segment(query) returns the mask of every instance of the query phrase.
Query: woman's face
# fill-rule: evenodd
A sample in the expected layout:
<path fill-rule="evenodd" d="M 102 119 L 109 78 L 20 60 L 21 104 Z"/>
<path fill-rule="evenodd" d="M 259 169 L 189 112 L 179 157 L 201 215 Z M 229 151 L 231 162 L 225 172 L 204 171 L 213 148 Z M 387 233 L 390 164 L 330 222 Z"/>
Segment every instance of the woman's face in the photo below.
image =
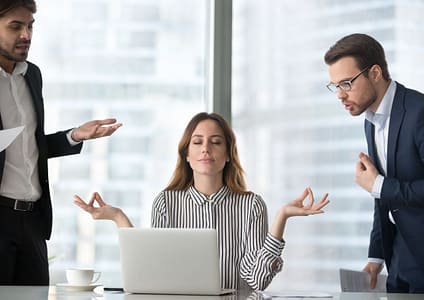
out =
<path fill-rule="evenodd" d="M 193 132 L 188 149 L 188 154 L 186 158 L 192 168 L 194 176 L 221 176 L 222 179 L 223 170 L 228 159 L 227 149 L 223 130 L 221 128 L 216 121 L 209 119 L 202 121 L 198 124 Z"/>

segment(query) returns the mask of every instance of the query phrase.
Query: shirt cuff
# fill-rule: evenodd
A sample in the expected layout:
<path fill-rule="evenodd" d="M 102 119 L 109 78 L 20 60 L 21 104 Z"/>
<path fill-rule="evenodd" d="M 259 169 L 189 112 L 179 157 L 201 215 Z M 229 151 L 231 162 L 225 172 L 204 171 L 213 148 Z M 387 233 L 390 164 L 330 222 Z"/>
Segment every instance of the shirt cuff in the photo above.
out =
<path fill-rule="evenodd" d="M 381 192 L 384 181 L 384 177 L 383 176 L 379 174 L 376 178 L 371 192 L 371 196 L 378 199 L 381 197 Z"/>
<path fill-rule="evenodd" d="M 79 142 L 73 140 L 72 137 L 72 133 L 74 129 L 71 130 L 66 133 L 66 136 L 69 143 L 71 146 L 75 146 L 81 143 L 83 141 L 79 141 Z"/>
<path fill-rule="evenodd" d="M 368 262 L 375 263 L 383 264 L 384 262 L 384 260 L 380 258 L 373 258 L 369 257 L 368 260 Z"/>
<path fill-rule="evenodd" d="M 285 242 L 275 238 L 269 233 L 268 233 L 265 240 L 264 244 L 264 248 L 270 252 L 272 254 L 276 256 L 281 256 L 282 251 L 285 245 Z"/>

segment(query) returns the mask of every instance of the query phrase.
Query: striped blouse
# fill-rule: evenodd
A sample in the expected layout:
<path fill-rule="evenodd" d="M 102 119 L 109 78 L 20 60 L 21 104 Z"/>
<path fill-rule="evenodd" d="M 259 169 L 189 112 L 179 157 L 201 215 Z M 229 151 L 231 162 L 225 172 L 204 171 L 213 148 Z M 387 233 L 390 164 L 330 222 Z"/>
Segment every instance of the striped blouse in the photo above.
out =
<path fill-rule="evenodd" d="M 281 256 L 285 243 L 273 237 L 268 232 L 267 208 L 264 202 L 260 196 L 253 193 L 243 194 L 232 193 L 226 185 L 216 193 L 208 197 L 199 192 L 192 186 L 186 190 L 170 191 L 162 191 L 154 201 L 152 209 L 152 227 L 185 228 L 212 228 L 217 229 L 221 269 L 221 288 L 243 289 L 247 285 L 253 290 L 263 290 L 268 286 L 275 275 L 281 270 L 283 262 Z"/>

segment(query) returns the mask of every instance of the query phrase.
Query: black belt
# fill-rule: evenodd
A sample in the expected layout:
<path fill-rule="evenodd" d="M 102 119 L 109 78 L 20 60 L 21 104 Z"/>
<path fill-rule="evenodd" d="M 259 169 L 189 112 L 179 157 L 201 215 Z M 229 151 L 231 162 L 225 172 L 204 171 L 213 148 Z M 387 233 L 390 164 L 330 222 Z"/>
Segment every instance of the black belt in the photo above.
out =
<path fill-rule="evenodd" d="M 10 208 L 16 211 L 21 211 L 30 212 L 34 210 L 35 208 L 35 202 L 31 201 L 27 201 L 9 198 L 8 197 L 0 196 L 0 206 L 2 206 Z"/>

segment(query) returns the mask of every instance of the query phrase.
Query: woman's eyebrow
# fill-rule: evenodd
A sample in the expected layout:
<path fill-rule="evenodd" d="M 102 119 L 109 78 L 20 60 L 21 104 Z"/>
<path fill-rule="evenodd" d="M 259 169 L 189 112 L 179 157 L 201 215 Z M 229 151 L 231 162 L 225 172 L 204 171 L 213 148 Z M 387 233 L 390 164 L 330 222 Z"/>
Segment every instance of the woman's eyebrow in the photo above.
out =
<path fill-rule="evenodd" d="M 225 138 L 221 135 L 219 134 L 215 134 L 208 137 L 213 138 L 218 137 L 221 138 Z M 197 137 L 204 137 L 204 135 L 198 134 L 194 134 L 193 133 L 192 138 Z"/>

